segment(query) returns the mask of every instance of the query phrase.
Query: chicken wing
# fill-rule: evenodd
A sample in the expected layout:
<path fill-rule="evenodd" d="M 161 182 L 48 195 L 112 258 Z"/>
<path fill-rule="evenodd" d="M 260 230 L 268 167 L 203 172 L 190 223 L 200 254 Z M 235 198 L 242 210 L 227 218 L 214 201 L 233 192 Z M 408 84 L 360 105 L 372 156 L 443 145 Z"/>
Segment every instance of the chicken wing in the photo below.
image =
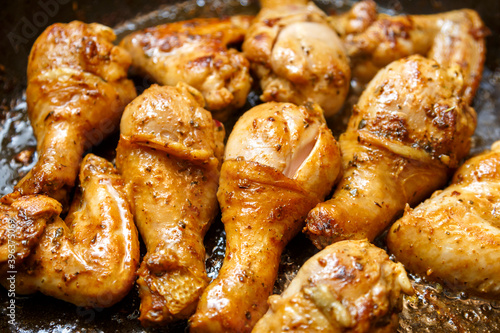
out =
<path fill-rule="evenodd" d="M 411 271 L 433 280 L 444 282 L 451 287 L 464 289 L 474 293 L 489 297 L 500 297 L 500 266 L 498 260 L 498 254 L 500 250 L 500 216 L 497 210 L 500 206 L 500 140 L 492 146 L 492 150 L 470 159 L 458 169 L 453 178 L 451 185 L 442 191 L 436 191 L 432 197 L 413 209 L 407 207 L 403 217 L 394 224 L 388 233 L 387 242 L 390 251 Z"/>
<path fill-rule="evenodd" d="M 33 168 L 15 187 L 15 191 L 22 195 L 35 194 L 44 194 L 56 199 L 64 204 L 68 202 L 68 193 L 74 185 L 83 153 L 116 129 L 124 107 L 136 94 L 134 84 L 127 78 L 127 71 L 131 61 L 126 51 L 112 44 L 115 36 L 110 28 L 97 24 L 87 24 L 76 21 L 67 24 L 55 24 L 47 28 L 37 39 L 30 53 L 28 65 L 28 84 L 26 92 L 29 116 L 37 142 L 38 161 Z"/>
<path fill-rule="evenodd" d="M 476 127 L 476 113 L 462 97 L 467 88 L 457 67 L 443 68 L 436 61 L 416 55 L 394 62 L 379 72 L 369 84 L 354 108 L 346 131 L 339 139 L 342 152 L 345 171 L 344 176 L 330 200 L 320 204 L 309 213 L 305 231 L 317 247 L 322 248 L 336 241 L 347 239 L 367 239 L 371 241 L 391 223 L 403 210 L 406 204 L 415 205 L 446 184 L 451 171 L 468 152 L 470 147 L 470 138 Z"/>
<path fill-rule="evenodd" d="M 221 207 L 226 236 L 226 255 L 218 276 L 203 293 L 194 316 L 190 320 L 191 332 L 249 332 L 257 321 L 267 310 L 266 299 L 271 293 L 277 276 L 281 253 L 288 242 L 301 230 L 307 212 L 325 197 L 341 173 L 340 153 L 336 142 L 326 124 L 320 108 L 310 103 L 300 107 L 287 103 L 270 102 L 255 107 L 244 114 L 237 122 L 228 140 L 221 172 L 220 185 L 217 195 Z"/>
<path fill-rule="evenodd" d="M 125 194 L 123 181 L 111 163 L 90 153 L 83 160 L 79 177 L 80 185 L 65 222 L 58 216 L 52 223 L 48 223 L 39 241 L 22 264 L 16 267 L 17 273 L 15 277 L 16 294 L 29 294 L 37 291 L 72 303 L 78 306 L 95 307 L 108 307 L 119 301 L 127 294 L 134 284 L 139 257 L 139 243 L 137 233 Z M 51 198 L 45 197 L 48 213 L 55 208 Z M 6 272 L 2 272 L 1 283 L 7 287 Z M 27 197 L 23 197 L 11 205 L 14 208 Z"/>
<path fill-rule="evenodd" d="M 401 309 L 402 301 L 402 293 L 413 294 L 413 289 L 402 265 L 392 262 L 384 251 L 364 240 L 341 241 L 329 246 L 309 259 L 301 268 L 290 284 L 280 296 L 276 295 L 271 296 L 268 301 L 270 308 L 253 329 L 253 333 L 288 332 L 394 332 L 398 324 L 397 311 Z"/>
<path fill-rule="evenodd" d="M 205 98 L 207 109 L 214 112 L 214 118 L 224 120 L 228 117 L 231 112 L 243 106 L 251 86 L 252 82 L 249 72 L 249 64 L 246 58 L 239 52 L 232 48 L 228 48 L 228 44 L 241 43 L 252 19 L 252 16 L 234 16 L 226 19 L 206 18 L 197 19 L 172 23 L 149 28 L 131 34 L 123 39 L 120 45 L 129 51 L 132 56 L 133 66 L 140 72 L 149 76 L 160 84 L 174 86 L 179 82 L 184 82 L 199 90 Z"/>
<path fill-rule="evenodd" d="M 458 65 L 462 71 L 466 87 L 463 97 L 471 103 L 481 79 L 485 57 L 485 37 L 489 32 L 475 10 L 465 9 L 430 15 L 415 15 L 393 16 L 377 13 L 375 1 L 368 0 L 360 2 L 353 6 L 351 10 L 343 15 L 330 17 L 330 23 L 339 34 L 346 48 L 348 56 L 352 63 L 354 77 L 367 82 L 382 68 L 394 61 L 413 54 L 421 54 L 435 60 L 442 66 Z"/>
<path fill-rule="evenodd" d="M 188 318 L 194 311 L 199 298 L 209 281 L 205 268 L 205 253 L 203 238 L 218 209 L 216 196 L 219 174 L 219 162 L 222 156 L 225 131 L 221 123 L 213 120 L 210 113 L 203 108 L 203 97 L 198 91 L 183 82 L 174 87 L 153 85 L 127 106 L 121 124 L 121 136 L 117 149 L 116 163 L 126 182 L 136 222 L 148 251 L 141 264 L 138 282 L 141 301 L 141 315 L 139 319 L 143 325 L 160 325 L 176 320 Z"/>
<path fill-rule="evenodd" d="M 252 69 L 258 78 L 263 92 L 260 98 L 264 101 L 270 101 L 289 102 L 297 104 L 303 104 L 307 102 L 314 102 L 320 105 L 324 111 L 326 116 L 331 116 L 341 108 L 347 95 L 350 83 L 350 67 L 343 45 L 335 32 L 328 25 L 326 15 L 311 2 L 296 0 L 284 1 L 276 0 L 262 2 L 263 7 L 246 35 L 243 45 L 244 54 L 250 60 Z"/>

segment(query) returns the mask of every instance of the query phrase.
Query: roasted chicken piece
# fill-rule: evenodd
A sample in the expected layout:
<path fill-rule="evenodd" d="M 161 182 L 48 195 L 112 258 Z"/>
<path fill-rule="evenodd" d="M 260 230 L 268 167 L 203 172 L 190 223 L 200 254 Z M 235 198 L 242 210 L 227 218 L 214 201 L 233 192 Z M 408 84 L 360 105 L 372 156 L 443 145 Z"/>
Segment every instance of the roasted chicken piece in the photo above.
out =
<path fill-rule="evenodd" d="M 234 16 L 226 19 L 208 18 L 202 18 L 161 25 L 135 32 L 123 39 L 120 45 L 129 51 L 132 56 L 133 66 L 141 73 L 147 75 L 160 84 L 174 86 L 179 82 L 185 82 L 200 91 L 206 100 L 206 108 L 213 112 L 216 119 L 225 120 L 231 112 L 243 106 L 252 83 L 249 71 L 249 62 L 237 49 L 228 48 L 229 44 L 241 43 L 252 19 L 252 16 Z"/>
<path fill-rule="evenodd" d="M 226 255 L 218 276 L 203 293 L 196 312 L 190 320 L 190 332 L 249 332 L 257 321 L 267 310 L 266 300 L 271 293 L 277 276 L 281 253 L 287 243 L 301 230 L 307 212 L 325 197 L 341 173 L 340 153 L 336 142 L 326 124 L 321 109 L 313 104 L 298 107 L 293 104 L 270 102 L 255 107 L 244 114 L 237 122 L 228 140 L 221 172 L 220 185 L 217 195 L 221 207 L 226 236 Z"/>
<path fill-rule="evenodd" d="M 304 332 L 394 332 L 398 325 L 398 316 L 396 312 L 402 308 L 402 293 L 413 294 L 413 289 L 402 265 L 391 261 L 386 252 L 364 240 L 341 241 L 329 246 L 309 259 L 300 269 L 296 276 L 282 294 L 270 296 L 268 301 L 270 308 L 253 329 L 253 333 Z"/>
<path fill-rule="evenodd" d="M 48 222 L 39 241 L 21 265 L 16 266 L 15 289 L 17 294 L 29 294 L 37 291 L 72 303 L 78 306 L 93 307 L 108 307 L 122 299 L 132 287 L 135 281 L 139 257 L 139 245 L 138 236 L 126 197 L 123 181 L 111 163 L 90 153 L 83 160 L 79 177 L 80 185 L 65 221 L 58 217 Z M 28 209 L 36 210 L 38 202 L 41 206 L 45 200 L 44 208 L 51 217 L 60 209 L 53 199 L 43 196 L 36 197 L 22 197 L 12 203 L 11 210 L 20 207 L 27 199 L 35 205 Z M 5 287 L 8 283 L 9 272 L 1 271 L 1 282 Z M 24 223 L 23 218 L 15 218 L 15 223 Z M 21 217 L 23 210 L 17 215 Z"/>
<path fill-rule="evenodd" d="M 15 271 L 19 264 L 30 254 L 32 249 L 36 246 L 45 229 L 46 225 L 51 223 L 58 217 L 61 212 L 61 204 L 53 199 L 43 195 L 30 195 L 16 198 L 13 196 L 5 198 L 4 202 L 0 206 L 0 273 L 8 270 Z"/>
<path fill-rule="evenodd" d="M 203 108 L 203 96 L 196 90 L 182 82 L 175 87 L 153 85 L 126 107 L 121 123 L 121 135 L 117 150 L 117 166 L 125 179 L 136 222 L 148 250 L 140 266 L 138 283 L 141 300 L 141 314 L 139 319 L 143 325 L 159 325 L 189 317 L 194 311 L 200 296 L 209 281 L 205 268 L 205 253 L 203 238 L 218 209 L 216 196 L 225 132 L 221 123 L 212 119 L 211 113 Z"/>
<path fill-rule="evenodd" d="M 443 68 L 436 61 L 417 55 L 394 62 L 379 72 L 369 84 L 355 106 L 346 131 L 339 139 L 343 156 L 344 176 L 330 200 L 320 204 L 309 213 L 305 231 L 317 247 L 322 248 L 338 240 L 366 238 L 371 241 L 401 214 L 406 204 L 415 205 L 446 184 L 451 171 L 468 152 L 470 147 L 470 138 L 476 127 L 476 113 L 462 97 L 467 88 L 457 67 Z"/>
<path fill-rule="evenodd" d="M 290 102 L 297 104 L 303 104 L 307 102 L 315 102 L 323 108 L 326 117 L 336 113 L 342 106 L 347 95 L 350 83 L 350 71 L 349 62 L 342 43 L 336 33 L 329 27 L 326 15 L 311 2 L 300 0 L 283 1 L 279 0 L 262 1 L 263 7 L 246 35 L 243 47 L 244 54 L 250 60 L 252 69 L 259 79 L 262 90 L 261 100 L 266 101 Z"/>
<path fill-rule="evenodd" d="M 442 66 L 458 65 L 463 73 L 466 88 L 463 98 L 471 102 L 481 79 L 485 57 L 485 37 L 488 31 L 476 11 L 468 9 L 458 10 L 430 15 L 414 15 L 392 16 L 377 13 L 375 1 L 365 0 L 354 5 L 351 10 L 342 15 L 330 17 L 330 23 L 340 35 L 345 46 L 353 67 L 353 77 L 368 82 L 382 68 L 394 61 L 413 54 L 420 54 L 436 60 Z"/>
<path fill-rule="evenodd" d="M 492 146 L 492 150 L 470 159 L 458 169 L 453 178 L 451 185 L 442 191 L 435 192 L 432 197 L 413 209 L 407 207 L 402 218 L 393 225 L 388 233 L 387 242 L 389 249 L 406 268 L 429 279 L 441 281 L 451 287 L 463 289 L 487 297 L 500 297 L 500 266 L 498 261 L 500 248 L 500 216 L 497 210 L 500 206 L 500 140 Z"/>
<path fill-rule="evenodd" d="M 29 116 L 37 142 L 38 161 L 33 168 L 16 186 L 14 196 L 33 194 L 44 194 L 56 199 L 64 204 L 68 203 L 68 192 L 73 188 L 84 151 L 99 143 L 107 135 L 116 130 L 124 107 L 136 94 L 134 85 L 127 77 L 127 71 L 131 61 L 126 51 L 112 44 L 115 36 L 110 28 L 97 24 L 87 24 L 75 21 L 67 24 L 55 24 L 47 28 L 36 40 L 29 57 L 27 74 L 28 82 L 26 94 Z"/>

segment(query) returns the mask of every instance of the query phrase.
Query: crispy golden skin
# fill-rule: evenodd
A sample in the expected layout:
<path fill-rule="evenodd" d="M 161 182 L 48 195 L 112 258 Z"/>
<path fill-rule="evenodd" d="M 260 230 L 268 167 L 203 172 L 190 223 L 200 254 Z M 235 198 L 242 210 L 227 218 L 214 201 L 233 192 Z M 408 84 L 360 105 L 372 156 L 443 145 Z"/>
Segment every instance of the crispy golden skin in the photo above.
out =
<path fill-rule="evenodd" d="M 313 102 L 319 104 L 325 112 L 325 116 L 331 116 L 341 108 L 347 95 L 350 83 L 350 71 L 349 62 L 342 43 L 336 33 L 329 27 L 326 15 L 311 2 L 271 0 L 263 2 L 263 7 L 246 35 L 243 47 L 244 54 L 250 60 L 252 69 L 260 81 L 262 91 L 261 100 L 267 101 L 291 102 L 299 105 L 308 102 Z"/>
<path fill-rule="evenodd" d="M 126 197 L 123 181 L 111 163 L 99 157 L 89 154 L 83 160 L 79 177 L 80 185 L 65 222 L 59 216 L 52 222 L 47 224 L 39 241 L 28 256 L 16 270 L 16 293 L 29 294 L 37 291 L 72 303 L 78 306 L 95 307 L 108 307 L 122 299 L 130 290 L 134 284 L 139 258 L 139 245 L 138 236 Z M 48 210 L 53 209 L 53 200 L 45 196 Z M 1 284 L 8 285 L 7 275 L 2 275 Z M 11 205 L 14 209 L 16 201 Z"/>
<path fill-rule="evenodd" d="M 500 204 L 500 141 L 492 145 L 492 150 L 470 159 L 456 171 L 450 186 L 443 190 L 435 192 L 432 197 L 413 209 L 407 207 L 402 218 L 393 225 L 388 233 L 387 242 L 389 249 L 404 266 L 410 271 L 444 283 L 453 288 L 458 288 L 487 297 L 500 297 L 500 266 L 498 260 L 498 254 L 500 250 L 500 219 L 498 211 Z"/>
<path fill-rule="evenodd" d="M 466 88 L 459 71 L 455 68 L 442 68 L 435 61 L 417 55 L 394 62 L 379 72 L 366 88 L 354 109 L 346 132 L 339 138 L 345 170 L 344 176 L 330 200 L 320 204 L 309 213 L 305 231 L 317 247 L 322 248 L 338 240 L 366 238 L 371 241 L 391 223 L 403 210 L 406 204 L 415 205 L 446 184 L 450 172 L 468 152 L 470 147 L 470 138 L 476 127 L 476 113 L 462 97 Z"/>
<path fill-rule="evenodd" d="M 182 83 L 175 87 L 153 85 L 127 106 L 121 124 L 121 137 L 118 145 L 116 163 L 126 182 L 136 222 L 148 251 L 141 264 L 138 282 L 141 300 L 141 315 L 139 319 L 143 325 L 159 325 L 189 317 L 194 311 L 199 298 L 209 281 L 205 268 L 205 253 L 203 238 L 218 209 L 216 196 L 219 174 L 219 161 L 222 155 L 224 132 L 222 124 L 213 120 L 210 113 L 202 107 L 204 99 L 197 90 Z"/>
<path fill-rule="evenodd" d="M 160 84 L 174 86 L 179 82 L 184 82 L 199 90 L 206 100 L 206 108 L 213 112 L 216 119 L 225 120 L 231 112 L 243 106 L 252 83 L 249 71 L 249 64 L 246 58 L 239 52 L 232 48 L 228 48 L 228 44 L 241 43 L 252 19 L 252 16 L 234 16 L 226 19 L 202 18 L 178 22 L 152 27 L 134 33 L 124 38 L 120 45 L 129 51 L 132 57 L 133 65 L 138 71 L 149 76 Z"/>
<path fill-rule="evenodd" d="M 15 271 L 17 266 L 30 254 L 32 249 L 36 246 L 45 229 L 46 225 L 51 223 L 58 217 L 61 212 L 61 205 L 55 200 L 43 195 L 30 195 L 22 197 L 16 198 L 13 197 L 5 198 L 0 205 L 0 273 L 9 270 Z"/>
<path fill-rule="evenodd" d="M 413 289 L 402 265 L 392 262 L 384 251 L 364 240 L 351 240 L 332 244 L 309 259 L 300 269 L 296 276 L 282 294 L 270 296 L 268 301 L 270 308 L 264 317 L 259 320 L 252 332 L 256 333 L 301 332 L 394 332 L 398 325 L 398 316 L 396 312 L 401 309 L 402 293 L 413 294 Z"/>
<path fill-rule="evenodd" d="M 307 212 L 325 197 L 341 172 L 340 153 L 336 142 L 326 124 L 321 110 L 310 104 L 308 108 L 286 103 L 269 102 L 258 106 L 246 112 L 237 122 L 228 140 L 221 172 L 220 185 L 217 195 L 222 211 L 222 219 L 226 233 L 226 255 L 218 276 L 203 293 L 196 312 L 190 320 L 190 332 L 249 332 L 257 321 L 267 310 L 266 298 L 271 294 L 277 275 L 281 253 L 288 242 L 301 230 Z"/>
<path fill-rule="evenodd" d="M 126 51 L 112 44 L 115 36 L 110 28 L 97 24 L 87 24 L 76 21 L 66 24 L 55 24 L 47 28 L 37 39 L 30 53 L 28 65 L 28 84 L 26 94 L 29 116 L 37 142 L 38 161 L 33 168 L 18 184 L 15 189 L 20 195 L 35 194 L 45 194 L 56 199 L 64 204 L 68 202 L 68 193 L 74 185 L 78 172 L 83 152 L 101 141 L 106 136 L 116 130 L 124 107 L 136 94 L 134 85 L 126 76 L 131 60 Z"/>
<path fill-rule="evenodd" d="M 486 49 L 485 44 L 485 37 L 489 32 L 476 11 L 468 9 L 458 10 L 430 15 L 415 15 L 393 16 L 377 13 L 375 1 L 368 0 L 359 2 L 349 11 L 343 15 L 330 17 L 330 23 L 339 34 L 346 48 L 353 70 L 353 76 L 365 82 L 371 80 L 379 70 L 394 61 L 413 54 L 420 54 L 435 60 L 442 66 L 458 65 L 462 72 L 466 86 L 463 98 L 471 102 L 481 80 Z"/>

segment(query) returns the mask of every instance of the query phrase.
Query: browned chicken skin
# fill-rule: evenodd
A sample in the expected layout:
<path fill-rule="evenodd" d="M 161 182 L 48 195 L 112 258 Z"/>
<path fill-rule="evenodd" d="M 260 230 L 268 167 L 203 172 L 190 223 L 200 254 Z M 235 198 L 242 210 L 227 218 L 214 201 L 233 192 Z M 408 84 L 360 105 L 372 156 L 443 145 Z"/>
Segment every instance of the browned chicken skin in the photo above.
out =
<path fill-rule="evenodd" d="M 455 173 L 451 185 L 442 191 L 435 192 L 432 197 L 413 209 L 407 207 L 403 217 L 394 224 L 388 233 L 387 242 L 390 251 L 395 254 L 397 259 L 403 263 L 407 269 L 433 280 L 444 282 L 450 287 L 464 289 L 470 292 L 488 297 L 500 297 L 500 266 L 498 261 L 500 250 L 500 218 L 498 209 L 500 205 L 500 142 L 496 142 L 492 147 L 492 151 L 486 152 L 465 162 Z"/>
<path fill-rule="evenodd" d="M 344 14 L 330 17 L 330 23 L 339 34 L 346 48 L 353 70 L 353 77 L 368 82 L 379 70 L 395 60 L 414 54 L 420 54 L 435 60 L 442 66 L 458 65 L 462 71 L 466 87 L 463 98 L 471 102 L 481 79 L 485 57 L 485 36 L 489 33 L 476 11 L 468 9 L 458 10 L 431 15 L 414 15 L 392 16 L 377 13 L 375 1 L 359 1 L 351 10 Z"/>
<path fill-rule="evenodd" d="M 476 113 L 462 97 L 466 88 L 458 67 L 442 68 L 433 60 L 416 55 L 392 63 L 377 74 L 364 91 L 354 109 L 346 131 L 339 139 L 344 163 L 344 176 L 330 200 L 320 204 L 309 213 L 305 231 L 317 247 L 322 248 L 336 241 L 347 239 L 373 239 L 389 225 L 403 210 L 406 204 L 415 205 L 445 184 L 452 169 L 457 167 L 460 160 L 467 155 L 470 145 L 470 138 L 476 127 Z"/>
<path fill-rule="evenodd" d="M 120 300 L 128 293 L 134 284 L 139 257 L 139 243 L 137 233 L 126 197 L 123 181 L 112 164 L 101 158 L 88 154 L 83 161 L 79 177 L 80 185 L 70 210 L 65 221 L 58 217 L 48 223 L 39 241 L 22 264 L 16 267 L 17 273 L 15 279 L 17 294 L 29 294 L 37 291 L 72 303 L 78 306 L 99 307 L 108 307 Z M 43 208 L 53 217 L 60 209 L 50 197 L 38 196 L 33 198 L 37 200 L 45 200 L 46 204 Z M 30 197 L 23 197 L 10 206 L 17 209 L 24 200 L 30 200 Z M 7 287 L 6 272 L 2 271 L 1 283 Z M 16 223 L 22 223 L 22 220 L 16 219 Z"/>
<path fill-rule="evenodd" d="M 286 244 L 301 230 L 307 212 L 325 197 L 340 174 L 340 154 L 335 140 L 327 127 L 320 108 L 313 105 L 299 107 L 292 104 L 270 102 L 255 107 L 244 114 L 237 122 L 228 140 L 221 172 L 220 186 L 217 195 L 221 208 L 226 234 L 226 256 L 218 276 L 203 293 L 196 312 L 190 320 L 190 332 L 248 332 L 267 309 L 266 300 L 271 293 L 277 276 L 281 253 Z"/>
<path fill-rule="evenodd" d="M 141 264 L 138 282 L 141 301 L 141 315 L 139 319 L 143 325 L 159 325 L 189 317 L 194 311 L 199 298 L 209 281 L 205 268 L 205 253 L 203 238 L 218 209 L 216 196 L 219 174 L 219 162 L 222 156 L 224 132 L 222 124 L 213 120 L 210 113 L 203 108 L 203 98 L 198 91 L 181 82 L 175 87 L 153 85 L 128 105 L 121 122 L 121 137 L 118 145 L 116 163 L 126 182 L 136 222 L 148 251 Z"/>
<path fill-rule="evenodd" d="M 228 44 L 241 43 L 252 19 L 250 16 L 235 16 L 225 19 L 207 18 L 197 19 L 172 23 L 149 28 L 134 33 L 124 38 L 120 45 L 129 51 L 132 56 L 133 66 L 141 72 L 148 75 L 160 84 L 174 86 L 179 82 L 184 82 L 199 90 L 206 100 L 206 108 L 215 113 L 214 118 L 224 120 L 234 110 L 243 106 L 252 83 L 249 71 L 249 64 L 246 58 L 239 52 L 232 48 L 228 48 Z"/>
<path fill-rule="evenodd" d="M 398 324 L 398 316 L 396 312 L 401 309 L 402 293 L 413 294 L 413 289 L 402 265 L 392 262 L 384 251 L 364 240 L 341 241 L 329 246 L 308 260 L 301 268 L 290 284 L 280 296 L 276 295 L 271 296 L 268 301 L 270 308 L 264 317 L 257 323 L 252 332 L 256 333 L 301 332 L 326 332 L 330 333 L 345 332 L 394 332 Z"/>
<path fill-rule="evenodd" d="M 333 115 L 341 108 L 347 95 L 350 83 L 350 66 L 343 45 L 335 32 L 329 27 L 326 15 L 311 2 L 296 0 L 284 1 L 273 0 L 261 2 L 263 7 L 246 35 L 243 47 L 244 54 L 250 60 L 252 68 L 259 80 L 262 91 L 261 100 L 267 101 L 291 102 L 299 105 L 308 102 L 313 102 L 319 104 L 325 112 L 325 116 Z"/>
<path fill-rule="evenodd" d="M 61 212 L 61 205 L 55 200 L 43 195 L 29 195 L 24 197 L 16 198 L 13 196 L 4 199 L 0 207 L 0 272 L 4 272 L 8 270 L 15 271 L 17 266 L 30 254 L 32 249 L 36 246 L 45 229 L 46 225 L 51 223 L 58 217 Z"/>
<path fill-rule="evenodd" d="M 136 94 L 134 85 L 127 77 L 127 71 L 131 61 L 126 51 L 112 44 L 115 36 L 110 28 L 97 24 L 87 24 L 75 21 L 67 24 L 55 24 L 47 28 L 37 39 L 30 53 L 28 65 L 28 84 L 26 92 L 29 116 L 37 142 L 38 161 L 30 172 L 17 184 L 15 191 L 22 195 L 33 194 L 45 194 L 56 199 L 64 204 L 68 202 L 68 192 L 74 186 L 83 152 L 99 142 L 107 135 L 116 130 L 122 112 L 125 106 Z"/>

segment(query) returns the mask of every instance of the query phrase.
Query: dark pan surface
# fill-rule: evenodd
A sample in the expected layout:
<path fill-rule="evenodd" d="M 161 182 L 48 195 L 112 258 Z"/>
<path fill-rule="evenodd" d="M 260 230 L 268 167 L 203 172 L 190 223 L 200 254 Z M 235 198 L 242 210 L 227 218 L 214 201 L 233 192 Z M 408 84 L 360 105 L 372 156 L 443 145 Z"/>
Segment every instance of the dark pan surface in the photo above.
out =
<path fill-rule="evenodd" d="M 127 0 L 72 1 L 66 0 L 26 0 L 3 3 L 0 15 L 0 139 L 0 195 L 9 193 L 14 185 L 33 165 L 36 160 L 36 152 L 27 161 L 18 157 L 21 152 L 33 152 L 36 145 L 26 114 L 26 105 L 23 92 L 26 87 L 26 69 L 28 53 L 36 37 L 49 25 L 56 22 L 67 22 L 76 19 L 88 22 L 98 22 L 115 28 L 119 38 L 133 30 L 161 23 L 182 20 L 200 16 L 211 17 L 235 14 L 255 14 L 258 10 L 257 0 L 192 0 L 184 2 L 153 0 L 146 2 Z M 42 295 L 22 296 L 15 297 L 16 311 L 16 325 L 8 325 L 7 308 L 10 300 L 5 289 L 0 286 L 0 332 L 186 332 L 186 321 L 160 329 L 143 329 L 139 323 L 139 297 L 135 289 L 121 302 L 109 309 L 86 309 Z M 488 301 L 449 290 L 438 284 L 429 284 L 419 277 L 411 276 L 418 295 L 405 298 L 400 319 L 400 332 L 500 332 L 500 301 Z M 467 7 L 477 10 L 492 33 L 488 39 L 488 52 L 485 72 L 474 105 L 478 114 L 478 125 L 471 154 L 479 153 L 500 137 L 500 0 L 481 1 L 477 0 L 454 1 L 424 0 L 409 1 L 388 0 L 378 2 L 381 9 L 389 13 L 426 14 Z M 282 257 L 279 277 L 274 292 L 279 293 L 295 274 L 301 264 L 317 251 L 304 236 L 300 235 L 290 243 Z M 206 237 L 207 257 L 207 267 L 211 279 L 215 277 L 223 259 L 225 247 L 223 227 L 219 220 L 212 227 Z M 349 117 L 350 107 L 356 101 L 357 95 L 354 91 L 348 102 L 343 113 L 328 121 L 337 137 L 345 127 L 345 120 Z M 339 0 L 321 0 L 316 3 L 329 13 L 340 12 L 349 7 L 352 2 Z M 93 149 L 94 152 L 113 160 L 116 136 Z M 139 92 L 150 84 L 146 79 L 134 78 Z M 245 110 L 259 102 L 256 93 L 250 95 Z M 225 124 L 230 128 L 235 119 Z M 381 236 L 380 246 L 384 246 Z"/>

